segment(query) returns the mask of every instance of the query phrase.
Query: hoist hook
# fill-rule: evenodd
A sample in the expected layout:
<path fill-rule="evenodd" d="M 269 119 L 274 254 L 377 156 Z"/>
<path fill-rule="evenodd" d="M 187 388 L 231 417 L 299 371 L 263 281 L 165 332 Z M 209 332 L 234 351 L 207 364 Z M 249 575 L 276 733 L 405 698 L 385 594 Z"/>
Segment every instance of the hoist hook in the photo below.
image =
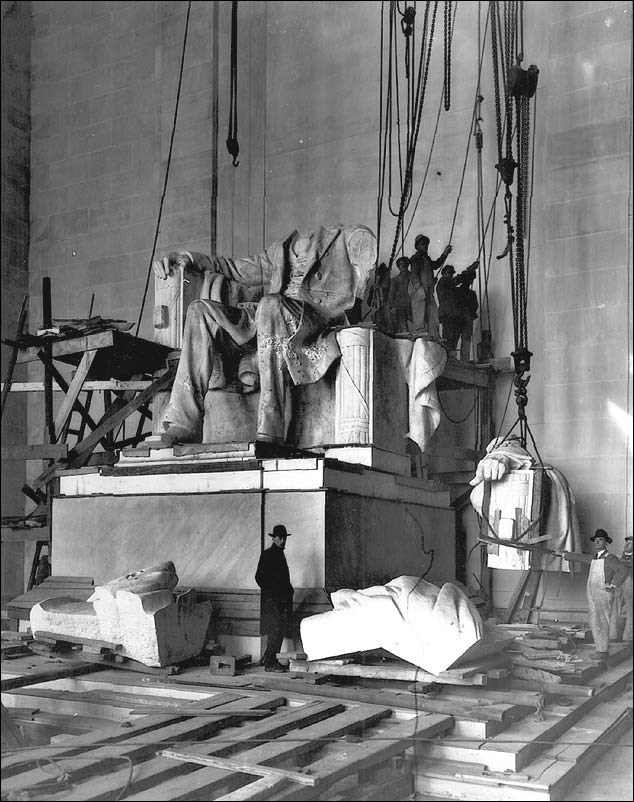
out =
<path fill-rule="evenodd" d="M 237 139 L 232 137 L 228 137 L 226 141 L 226 146 L 229 153 L 232 158 L 232 166 L 239 166 L 237 159 L 239 152 L 239 144 Z"/>

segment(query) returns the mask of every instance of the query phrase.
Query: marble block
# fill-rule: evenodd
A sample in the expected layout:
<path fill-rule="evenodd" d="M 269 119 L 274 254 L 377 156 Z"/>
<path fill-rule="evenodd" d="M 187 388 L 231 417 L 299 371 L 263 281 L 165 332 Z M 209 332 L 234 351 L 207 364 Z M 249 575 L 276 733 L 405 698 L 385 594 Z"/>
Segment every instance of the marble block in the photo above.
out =
<path fill-rule="evenodd" d="M 358 591 L 343 589 L 330 594 L 334 610 L 305 618 L 300 625 L 302 647 L 309 661 L 355 652 L 383 648 L 400 658 L 433 674 L 446 670 L 483 637 L 483 624 L 478 611 L 461 589 L 451 583 L 445 583 L 440 588 L 418 577 L 401 576 L 384 585 Z"/>
<path fill-rule="evenodd" d="M 212 612 L 210 602 L 196 602 L 196 592 L 191 590 L 175 596 L 170 590 L 164 589 L 137 594 L 126 590 L 117 590 L 113 595 L 108 589 L 97 587 L 88 603 L 70 598 L 52 598 L 41 602 L 33 607 L 30 614 L 31 632 L 44 631 L 54 633 L 62 640 L 64 635 L 121 644 L 118 654 L 149 666 L 158 667 L 176 663 L 201 654 Z"/>

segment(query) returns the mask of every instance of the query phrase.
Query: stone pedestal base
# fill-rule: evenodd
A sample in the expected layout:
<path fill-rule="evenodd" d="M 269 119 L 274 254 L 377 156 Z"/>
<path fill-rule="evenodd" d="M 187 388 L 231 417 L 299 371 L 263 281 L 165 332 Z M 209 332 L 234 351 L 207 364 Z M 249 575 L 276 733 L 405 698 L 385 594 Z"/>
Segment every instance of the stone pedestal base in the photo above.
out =
<path fill-rule="evenodd" d="M 276 523 L 284 523 L 293 536 L 285 550 L 295 588 L 365 587 L 404 574 L 422 573 L 429 568 L 429 549 L 435 549 L 429 580 L 452 580 L 455 575 L 455 513 L 450 503 L 449 487 L 317 457 L 302 459 L 249 459 L 220 463 L 198 461 L 175 465 L 126 465 L 61 473 L 51 521 L 53 532 L 52 566 L 54 574 L 93 576 L 97 585 L 125 573 L 131 565 L 145 565 L 174 559 L 182 585 L 200 588 L 257 588 L 254 577 L 260 552 L 271 543 L 267 535 Z"/>

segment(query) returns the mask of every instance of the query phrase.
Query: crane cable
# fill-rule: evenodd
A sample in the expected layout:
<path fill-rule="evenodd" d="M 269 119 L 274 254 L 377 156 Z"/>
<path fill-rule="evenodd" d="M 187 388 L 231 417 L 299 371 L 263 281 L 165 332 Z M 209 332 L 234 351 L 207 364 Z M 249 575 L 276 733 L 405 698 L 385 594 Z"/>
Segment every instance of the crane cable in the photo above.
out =
<path fill-rule="evenodd" d="M 524 244 L 526 224 L 530 228 L 526 213 L 529 155 L 530 99 L 535 95 L 539 70 L 532 64 L 527 71 L 520 68 L 523 57 L 523 2 L 504 3 L 504 19 L 500 20 L 496 3 L 491 1 L 493 71 L 496 90 L 496 117 L 498 152 L 497 168 L 505 184 L 505 222 L 507 230 L 507 245 L 498 259 L 508 256 L 509 261 L 514 333 L 514 382 L 521 443 L 526 448 L 526 434 L 531 434 L 526 420 L 527 388 L 531 376 L 525 376 L 530 370 L 531 353 L 528 348 L 527 303 L 527 281 Z M 502 157 L 502 128 L 499 83 L 499 69 L 503 77 L 506 134 L 506 152 Z M 515 230 L 512 217 L 513 196 L 511 191 L 516 169 Z M 513 157 L 513 137 L 515 133 L 517 161 Z M 498 37 L 504 42 L 498 48 Z M 515 126 L 512 122 L 515 109 Z"/>

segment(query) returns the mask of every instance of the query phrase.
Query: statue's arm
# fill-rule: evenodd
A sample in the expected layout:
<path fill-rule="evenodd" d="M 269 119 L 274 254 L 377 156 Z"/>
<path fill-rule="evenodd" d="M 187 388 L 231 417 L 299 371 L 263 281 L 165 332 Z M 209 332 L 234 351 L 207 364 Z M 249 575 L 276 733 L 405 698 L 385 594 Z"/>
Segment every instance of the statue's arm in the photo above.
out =
<path fill-rule="evenodd" d="M 165 279 L 177 268 L 189 268 L 199 272 L 202 276 L 220 275 L 229 280 L 246 286 L 267 288 L 276 272 L 281 271 L 283 264 L 283 250 L 282 243 L 276 242 L 259 253 L 243 258 L 231 258 L 219 256 L 210 256 L 194 251 L 173 252 L 153 263 L 154 274 L 161 279 Z"/>

